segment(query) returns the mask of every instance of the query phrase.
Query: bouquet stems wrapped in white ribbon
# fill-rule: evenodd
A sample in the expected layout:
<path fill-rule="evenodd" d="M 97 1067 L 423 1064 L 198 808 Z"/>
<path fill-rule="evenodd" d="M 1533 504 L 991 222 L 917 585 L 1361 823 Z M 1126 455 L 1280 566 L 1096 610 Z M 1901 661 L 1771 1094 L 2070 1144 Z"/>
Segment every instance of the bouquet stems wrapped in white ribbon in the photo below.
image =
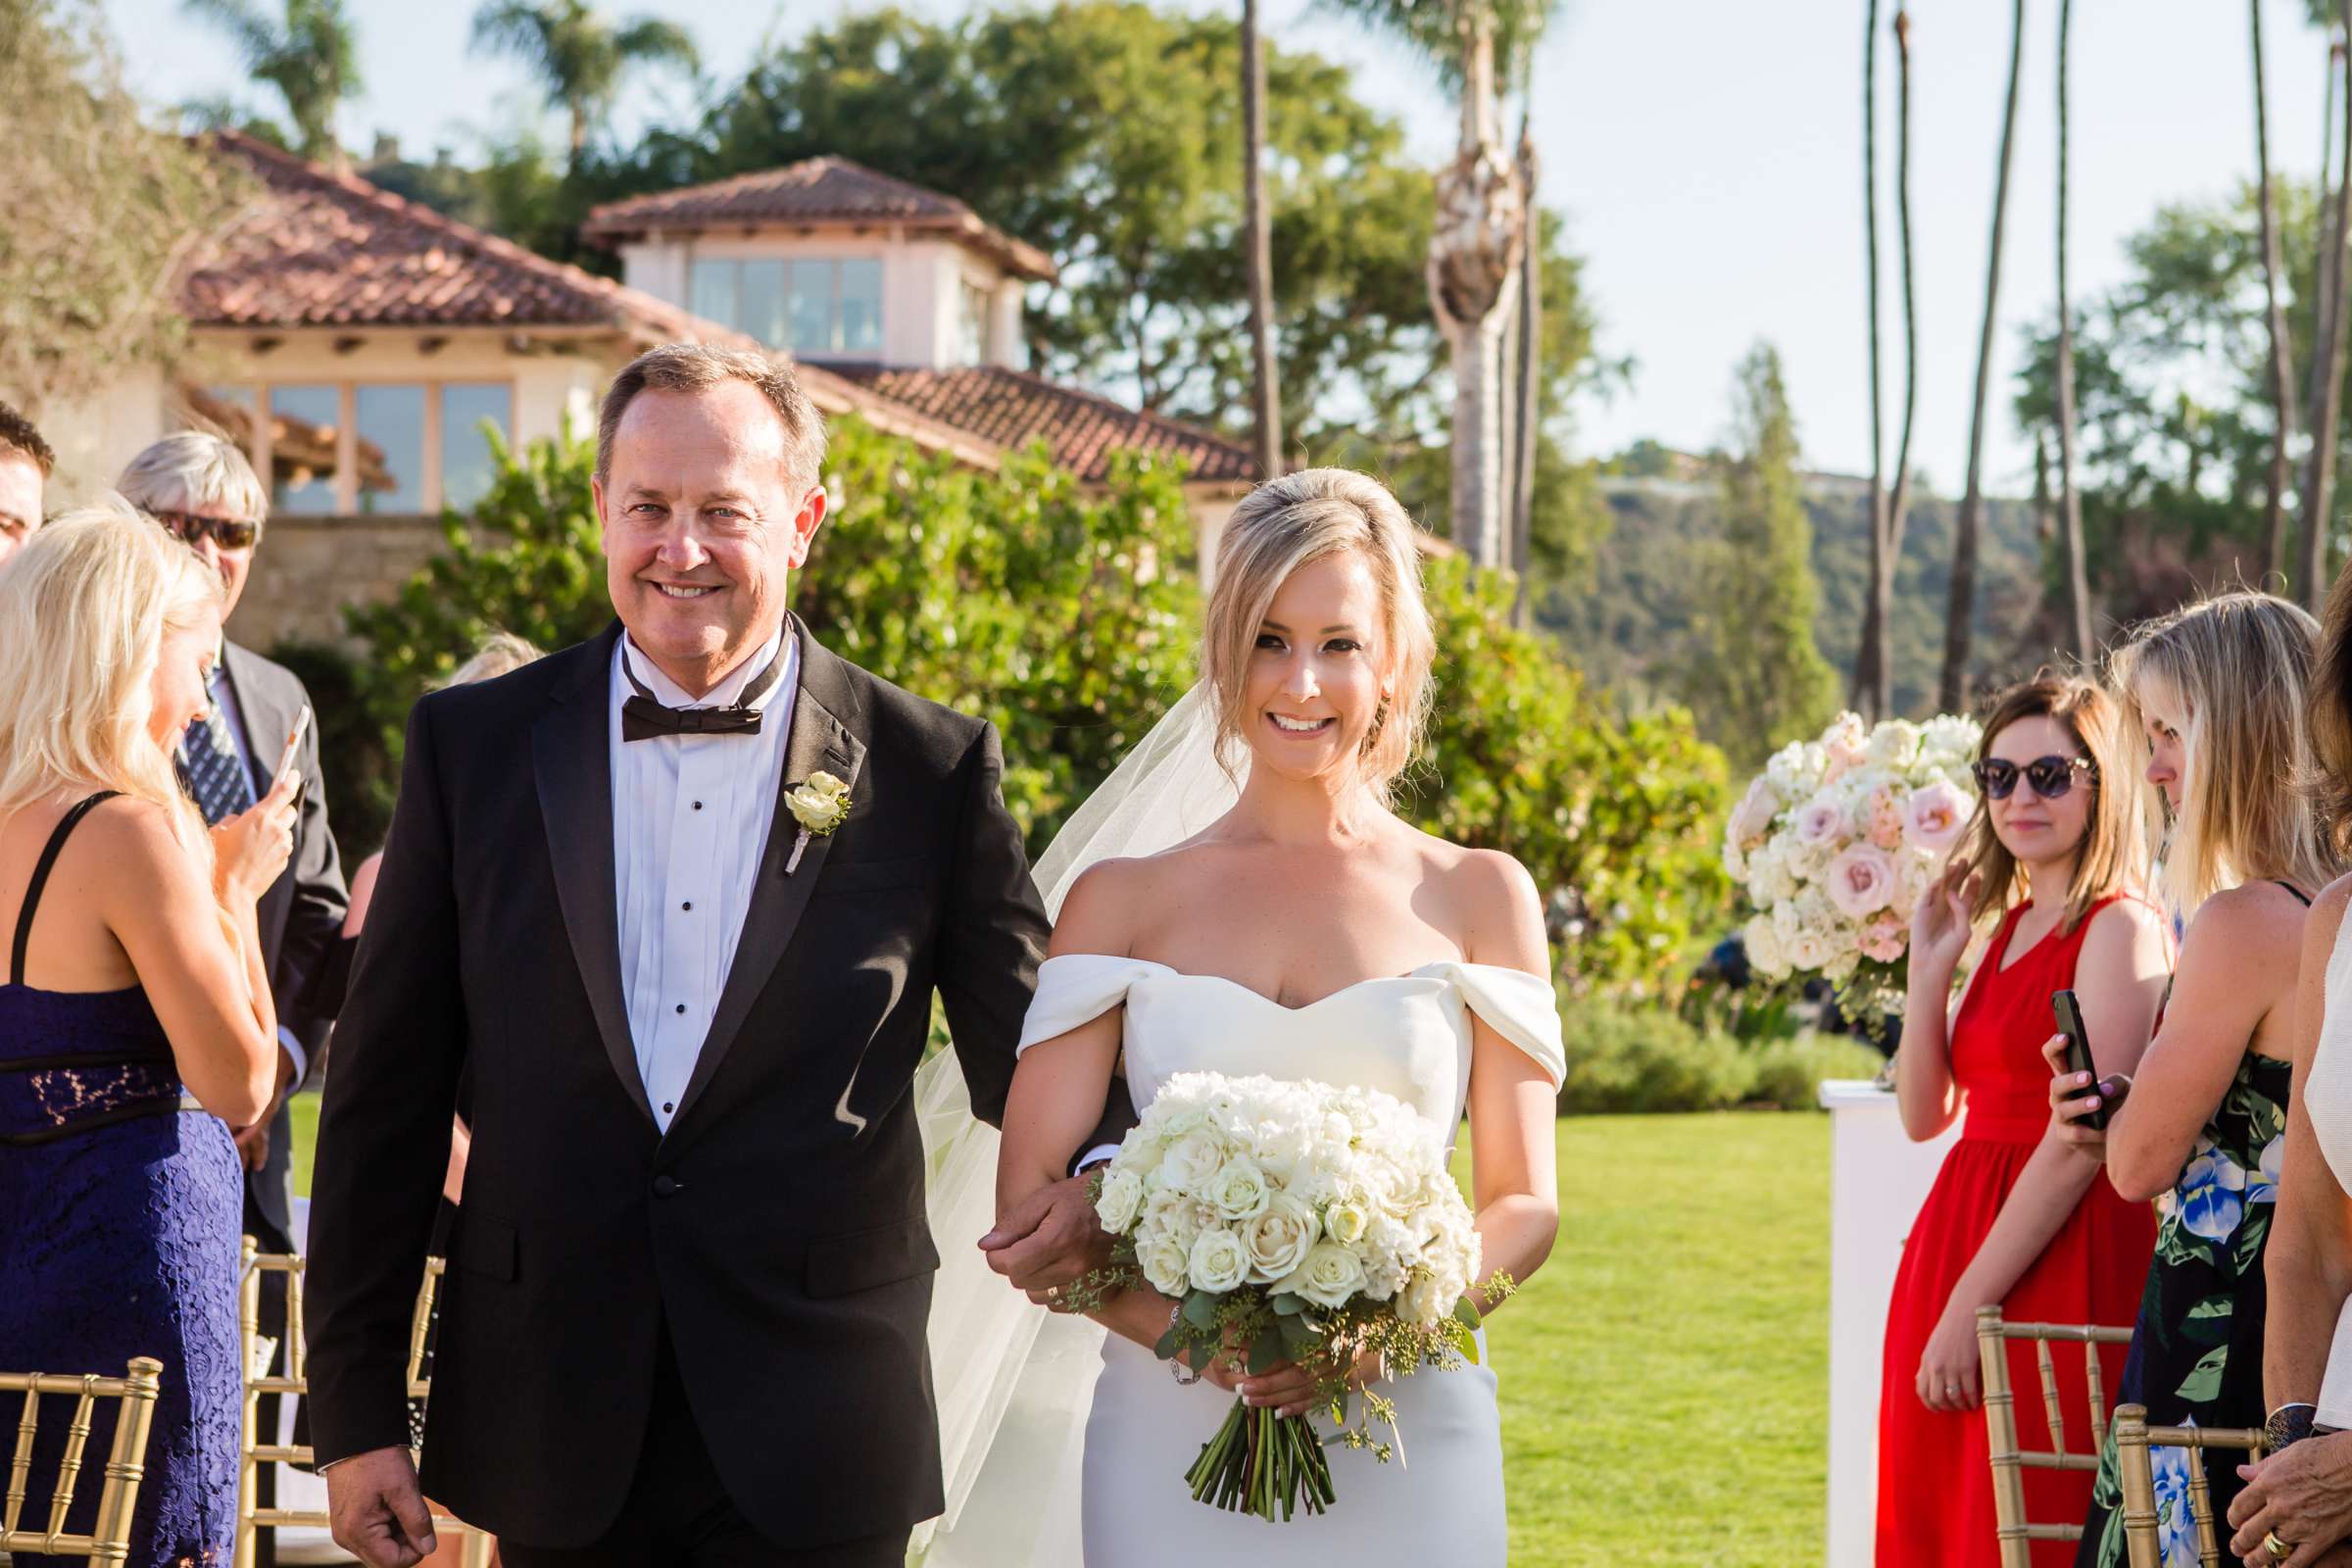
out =
<path fill-rule="evenodd" d="M 1257 1374 L 1288 1360 L 1317 1371 L 1317 1411 L 1290 1418 L 1238 1401 L 1186 1478 L 1197 1500 L 1270 1520 L 1322 1512 L 1336 1500 L 1317 1414 L 1329 1415 L 1337 1441 L 1389 1457 L 1390 1446 L 1371 1435 L 1375 1419 L 1396 1433 L 1394 1404 L 1366 1387 L 1358 1419 L 1348 1420 L 1355 1365 L 1370 1355 L 1392 1376 L 1429 1364 L 1452 1369 L 1477 1356 L 1478 1312 L 1469 1296 L 1481 1259 L 1471 1212 L 1446 1166 L 1445 1133 L 1409 1106 L 1377 1090 L 1191 1071 L 1170 1078 L 1097 1182 L 1097 1211 L 1114 1241 L 1112 1269 L 1080 1287 L 1085 1305 L 1139 1279 L 1180 1303 L 1157 1353 L 1204 1367 L 1216 1355 Z M 1511 1289 L 1500 1275 L 1479 1287 L 1491 1302 Z"/>

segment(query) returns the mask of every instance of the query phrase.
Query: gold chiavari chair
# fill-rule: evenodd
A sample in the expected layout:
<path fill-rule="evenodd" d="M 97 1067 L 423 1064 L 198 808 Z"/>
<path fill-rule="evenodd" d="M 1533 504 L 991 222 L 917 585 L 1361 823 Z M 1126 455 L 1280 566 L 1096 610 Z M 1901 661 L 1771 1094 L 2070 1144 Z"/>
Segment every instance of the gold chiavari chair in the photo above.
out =
<path fill-rule="evenodd" d="M 2032 1568 L 2032 1542 L 2080 1542 L 2082 1522 L 2033 1523 L 2027 1517 L 2023 1470 L 2031 1468 L 2095 1472 L 2105 1437 L 2107 1404 L 2097 1346 L 2130 1344 L 2130 1328 L 2005 1322 L 1997 1305 L 1977 1310 L 1977 1328 L 1998 1544 L 2002 1568 Z M 2049 1450 L 2024 1450 L 2020 1446 L 2006 1346 L 2017 1339 L 2034 1342 L 2044 1413 L 2052 1446 Z M 2084 1453 L 2068 1450 L 2052 1344 L 2083 1345 L 2089 1415 L 2088 1447 Z"/>
<path fill-rule="evenodd" d="M 2224 1555 L 2225 1533 L 2213 1507 L 2202 1450 L 2219 1447 L 2245 1452 L 2251 1460 L 2259 1460 L 2266 1451 L 2265 1434 L 2259 1430 L 2158 1426 L 2149 1426 L 2144 1405 L 2119 1406 L 2114 1422 L 2123 1504 L 2123 1524 L 2131 1568 L 2162 1568 L 2162 1542 L 2169 1524 L 2177 1529 L 2179 1522 L 2161 1518 L 2154 1484 L 2152 1447 L 2171 1446 L 2189 1450 L 2186 1491 L 2175 1505 L 2185 1508 L 2194 1527 L 2200 1568 L 2221 1568 L 2234 1560 Z"/>
<path fill-rule="evenodd" d="M 240 1312 L 240 1344 L 245 1379 L 234 1568 L 254 1568 L 259 1529 L 267 1527 L 327 1528 L 330 1520 L 320 1511 L 259 1507 L 255 1491 L 260 1464 L 273 1462 L 309 1465 L 316 1460 L 312 1446 L 258 1441 L 259 1399 L 269 1393 L 299 1397 L 308 1394 L 304 1298 L 305 1258 L 296 1254 L 262 1253 L 251 1236 L 244 1238 Z M 262 1281 L 267 1272 L 286 1277 L 286 1360 L 282 1375 L 265 1375 L 267 1346 L 259 1332 Z M 442 1258 L 428 1258 L 413 1318 L 408 1374 L 409 1395 L 416 1399 L 429 1397 L 430 1380 L 422 1374 L 422 1360 L 432 1309 L 443 1268 Z M 437 1535 L 461 1543 L 461 1568 L 488 1568 L 494 1539 L 448 1514 L 435 1512 L 431 1518 Z"/>
<path fill-rule="evenodd" d="M 127 1563 L 133 1514 L 163 1364 L 141 1356 L 128 1362 L 125 1377 L 114 1378 L 89 1375 L 0 1374 L 0 1394 L 22 1393 L 24 1396 L 4 1503 L 0 1503 L 0 1553 L 23 1552 L 83 1557 L 99 1563 Z M 22 1511 L 29 1492 L 33 1445 L 42 1396 L 75 1396 L 44 1530 L 20 1529 Z M 96 1518 L 89 1535 L 67 1534 L 65 1528 L 97 1404 L 102 1397 L 121 1401 L 114 1436 L 104 1469 Z"/>

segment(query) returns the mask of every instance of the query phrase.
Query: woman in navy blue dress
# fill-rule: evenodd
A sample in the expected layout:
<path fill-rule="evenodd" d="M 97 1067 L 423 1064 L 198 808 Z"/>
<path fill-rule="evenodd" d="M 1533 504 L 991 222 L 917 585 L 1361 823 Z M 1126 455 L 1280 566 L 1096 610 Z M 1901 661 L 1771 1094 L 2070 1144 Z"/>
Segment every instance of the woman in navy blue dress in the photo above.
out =
<path fill-rule="evenodd" d="M 209 836 L 179 788 L 172 757 L 180 735 L 209 710 L 206 678 L 220 642 L 218 578 L 156 523 L 124 509 L 96 509 L 52 522 L 0 571 L 0 938 L 9 944 L 0 989 L 0 1363 L 12 1370 L 118 1375 L 134 1355 L 164 1363 L 128 1556 L 133 1565 L 227 1564 L 233 1541 L 239 1424 L 236 1311 L 242 1175 L 230 1130 L 261 1118 L 274 1090 L 275 1021 L 258 941 L 254 905 L 289 858 L 295 779 L 281 779 L 254 809 Z M 21 1527 L 45 1529 L 71 1401 L 48 1398 Z M 86 1460 L 66 1530 L 91 1530 L 101 1478 Z M 106 1453 L 114 1412 L 103 1404 L 84 1454 Z M 53 1559 L 18 1553 L 20 1568 Z"/>

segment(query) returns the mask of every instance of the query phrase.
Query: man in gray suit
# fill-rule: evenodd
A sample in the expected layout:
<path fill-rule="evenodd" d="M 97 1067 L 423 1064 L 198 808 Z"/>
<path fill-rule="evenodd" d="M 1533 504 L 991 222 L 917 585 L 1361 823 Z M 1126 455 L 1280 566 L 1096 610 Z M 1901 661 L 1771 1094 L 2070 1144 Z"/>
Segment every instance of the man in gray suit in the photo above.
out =
<path fill-rule="evenodd" d="M 292 1252 L 290 1181 L 292 1133 L 290 1099 L 307 1078 L 331 1022 L 312 1005 L 313 981 L 340 934 L 349 900 L 319 780 L 318 741 L 306 690 L 292 671 L 225 638 L 212 681 L 213 710 L 183 736 L 178 760 L 181 776 L 223 851 L 242 835 L 262 830 L 255 806 L 284 765 L 297 767 L 304 783 L 288 868 L 258 902 L 260 936 L 280 1026 L 277 1098 L 270 1111 L 236 1138 L 246 1167 L 244 1227 L 264 1251 Z M 131 460 L 117 487 L 218 570 L 224 588 L 223 619 L 232 613 L 247 582 L 266 519 L 268 493 L 240 449 L 219 436 L 191 431 L 165 436 Z M 265 1294 L 262 1332 L 283 1340 L 282 1283 L 273 1275 Z M 264 1431 L 274 1432 L 277 1399 L 270 1396 L 260 1411 Z M 264 1466 L 261 1501 L 268 1506 L 275 1469 Z"/>

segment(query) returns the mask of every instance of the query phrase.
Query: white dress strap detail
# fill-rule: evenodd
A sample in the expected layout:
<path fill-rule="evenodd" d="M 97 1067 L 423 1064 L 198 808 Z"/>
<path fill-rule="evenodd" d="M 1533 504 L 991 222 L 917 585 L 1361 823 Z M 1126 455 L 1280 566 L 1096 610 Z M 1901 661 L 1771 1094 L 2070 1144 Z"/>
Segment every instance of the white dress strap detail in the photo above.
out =
<path fill-rule="evenodd" d="M 1057 1038 L 1119 1006 L 1133 983 L 1150 974 L 1167 971 L 1165 965 L 1127 956 L 1090 954 L 1069 954 L 1047 958 L 1039 967 L 1036 986 L 1016 1049 L 1016 1054 L 1041 1042 Z"/>
<path fill-rule="evenodd" d="M 1462 995 L 1469 1008 L 1505 1040 L 1533 1059 L 1545 1073 L 1556 1091 L 1564 1081 L 1566 1064 L 1563 1034 L 1556 994 L 1548 981 L 1537 975 L 1504 966 L 1459 961 L 1443 961 L 1418 972 L 1446 977 Z"/>

